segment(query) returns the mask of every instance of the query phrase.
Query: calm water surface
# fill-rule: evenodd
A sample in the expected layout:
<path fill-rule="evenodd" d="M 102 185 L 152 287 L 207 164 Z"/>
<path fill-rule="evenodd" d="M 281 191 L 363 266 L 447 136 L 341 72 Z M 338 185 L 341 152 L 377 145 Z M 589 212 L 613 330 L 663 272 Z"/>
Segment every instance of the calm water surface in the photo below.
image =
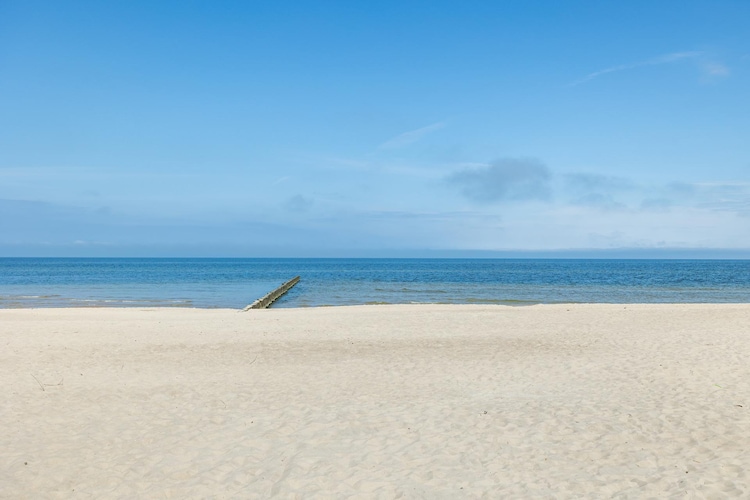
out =
<path fill-rule="evenodd" d="M 0 262 L 0 308 L 95 306 L 162 306 L 215 308 L 220 307 L 241 308 L 297 274 L 303 280 L 272 307 L 291 307 L 388 303 L 481 303 L 518 304 L 578 302 L 623 303 L 750 302 L 750 260 L 634 260 L 450 259 L 64 259 L 42 258 L 25 259 L 3 258 Z"/>

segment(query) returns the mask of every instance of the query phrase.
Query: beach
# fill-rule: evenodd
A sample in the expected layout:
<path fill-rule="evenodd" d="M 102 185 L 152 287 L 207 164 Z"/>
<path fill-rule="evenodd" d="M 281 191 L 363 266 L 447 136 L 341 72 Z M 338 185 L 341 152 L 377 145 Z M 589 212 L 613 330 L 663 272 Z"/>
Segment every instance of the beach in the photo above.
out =
<path fill-rule="evenodd" d="M 0 498 L 554 498 L 707 498 L 748 497 L 750 488 L 750 304 L 547 304 L 521 307 L 494 305 L 391 305 L 274 309 L 240 312 L 232 309 L 114 308 L 0 309 L 0 383 L 4 396 L 0 408 Z"/>

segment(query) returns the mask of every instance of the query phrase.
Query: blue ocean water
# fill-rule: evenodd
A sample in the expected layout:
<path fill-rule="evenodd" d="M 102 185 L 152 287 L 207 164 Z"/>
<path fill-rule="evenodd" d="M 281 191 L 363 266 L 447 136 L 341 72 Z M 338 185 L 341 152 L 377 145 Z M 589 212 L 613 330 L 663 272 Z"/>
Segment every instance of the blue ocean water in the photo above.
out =
<path fill-rule="evenodd" d="M 750 260 L 614 260 L 496 259 L 110 259 L 1 258 L 0 263 L 0 308 L 114 306 L 130 307 L 155 306 L 214 308 L 242 308 L 295 275 L 302 276 L 301 282 L 272 307 L 294 307 L 386 303 L 478 303 L 501 304 L 568 303 L 627 303 L 750 302 Z"/>

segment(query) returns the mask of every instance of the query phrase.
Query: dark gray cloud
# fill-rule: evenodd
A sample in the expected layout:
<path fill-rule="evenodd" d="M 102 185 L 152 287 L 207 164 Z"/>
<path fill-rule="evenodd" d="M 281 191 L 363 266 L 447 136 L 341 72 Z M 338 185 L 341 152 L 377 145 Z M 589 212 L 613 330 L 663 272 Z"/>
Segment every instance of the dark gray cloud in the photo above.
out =
<path fill-rule="evenodd" d="M 551 175 L 549 169 L 543 163 L 533 159 L 519 159 L 507 158 L 493 161 L 487 166 L 475 168 L 468 168 L 455 172 L 447 177 L 446 181 L 459 189 L 468 198 L 479 203 L 488 203 L 512 200 L 547 199 L 551 196 L 549 183 Z"/>

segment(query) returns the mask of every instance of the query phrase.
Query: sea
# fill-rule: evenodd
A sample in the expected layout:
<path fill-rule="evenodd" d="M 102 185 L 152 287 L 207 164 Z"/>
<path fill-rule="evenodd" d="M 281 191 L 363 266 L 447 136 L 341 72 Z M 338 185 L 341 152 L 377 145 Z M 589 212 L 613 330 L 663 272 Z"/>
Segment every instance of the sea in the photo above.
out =
<path fill-rule="evenodd" d="M 242 308 L 299 274 L 300 283 L 275 303 L 273 308 L 334 306 L 365 304 L 410 304 L 414 303 L 527 305 L 546 303 L 750 303 L 750 260 L 458 259 L 302 259 L 86 258 L 0 258 L 0 308 L 97 307 L 155 307 Z"/>

